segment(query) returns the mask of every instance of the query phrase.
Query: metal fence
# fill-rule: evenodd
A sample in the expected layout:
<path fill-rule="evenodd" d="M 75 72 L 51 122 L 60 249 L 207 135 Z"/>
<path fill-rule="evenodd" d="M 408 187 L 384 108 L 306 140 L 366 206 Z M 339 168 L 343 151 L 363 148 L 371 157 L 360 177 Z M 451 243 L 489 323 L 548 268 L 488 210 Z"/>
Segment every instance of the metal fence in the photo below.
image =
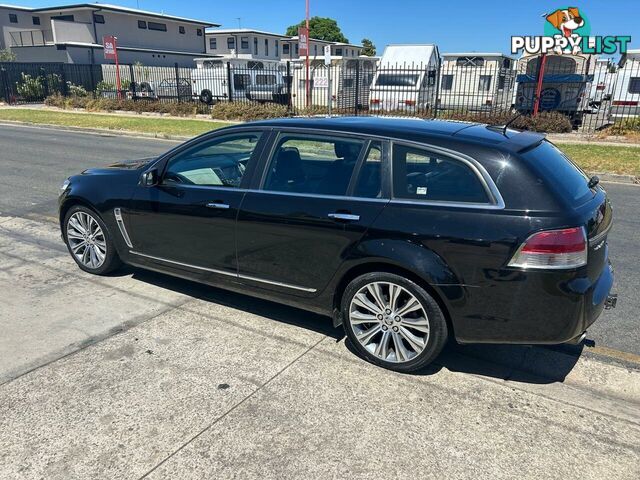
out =
<path fill-rule="evenodd" d="M 620 67 L 588 55 L 550 55 L 526 57 L 515 62 L 505 57 L 462 57 L 438 64 L 384 65 L 372 59 L 334 59 L 329 67 L 321 60 L 311 60 L 308 72 L 304 61 L 278 62 L 216 59 L 199 61 L 196 68 L 154 67 L 139 65 L 119 65 L 120 91 L 117 87 L 116 65 L 103 65 L 0 63 L 0 97 L 10 103 L 42 102 L 48 95 L 90 95 L 95 97 L 168 102 L 199 102 L 206 108 L 220 102 L 241 102 L 282 105 L 288 114 L 389 115 L 465 119 L 500 123 L 516 114 L 537 115 L 543 112 L 557 112 L 569 119 L 575 128 L 585 132 L 592 132 L 617 122 L 638 123 L 640 112 L 640 60 L 630 59 Z"/>

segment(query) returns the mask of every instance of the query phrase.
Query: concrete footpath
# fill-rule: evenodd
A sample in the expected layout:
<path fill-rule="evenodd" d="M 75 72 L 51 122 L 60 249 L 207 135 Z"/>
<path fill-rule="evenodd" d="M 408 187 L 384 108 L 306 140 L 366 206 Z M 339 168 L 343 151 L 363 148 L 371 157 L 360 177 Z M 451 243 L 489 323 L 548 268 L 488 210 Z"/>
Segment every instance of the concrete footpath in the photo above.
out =
<path fill-rule="evenodd" d="M 352 354 L 341 335 L 322 317 L 152 273 L 126 271 L 115 277 L 95 278 L 78 270 L 62 246 L 56 225 L 12 217 L 0 217 L 0 329 L 0 479 L 151 478 L 482 478 L 635 479 L 640 477 L 640 370 L 590 357 L 559 357 L 553 352 L 538 349 L 516 368 L 508 361 L 490 362 L 492 348 L 449 348 L 429 370 L 417 375 L 400 375 L 369 365 Z"/>

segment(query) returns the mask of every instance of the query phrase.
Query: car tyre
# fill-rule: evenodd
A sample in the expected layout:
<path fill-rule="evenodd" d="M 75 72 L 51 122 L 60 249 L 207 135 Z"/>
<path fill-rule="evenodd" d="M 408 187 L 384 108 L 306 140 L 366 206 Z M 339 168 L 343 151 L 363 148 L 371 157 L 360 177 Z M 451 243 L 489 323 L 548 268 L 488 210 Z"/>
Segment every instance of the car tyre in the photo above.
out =
<path fill-rule="evenodd" d="M 358 277 L 349 283 L 342 298 L 341 311 L 345 332 L 351 344 L 358 354 L 368 361 L 384 368 L 401 372 L 410 372 L 422 369 L 430 363 L 440 354 L 448 339 L 448 327 L 443 313 L 437 302 L 424 288 L 410 280 L 399 275 L 383 272 L 373 272 Z"/>
<path fill-rule="evenodd" d="M 204 89 L 201 93 L 199 98 L 201 102 L 206 104 L 208 105 L 212 105 L 213 103 L 213 99 L 212 92 L 208 90 Z"/>
<path fill-rule="evenodd" d="M 69 209 L 65 215 L 63 223 L 63 238 L 72 257 L 78 266 L 84 271 L 97 275 L 105 275 L 121 267 L 122 263 L 118 255 L 110 234 L 104 222 L 96 212 L 82 205 L 75 205 Z"/>

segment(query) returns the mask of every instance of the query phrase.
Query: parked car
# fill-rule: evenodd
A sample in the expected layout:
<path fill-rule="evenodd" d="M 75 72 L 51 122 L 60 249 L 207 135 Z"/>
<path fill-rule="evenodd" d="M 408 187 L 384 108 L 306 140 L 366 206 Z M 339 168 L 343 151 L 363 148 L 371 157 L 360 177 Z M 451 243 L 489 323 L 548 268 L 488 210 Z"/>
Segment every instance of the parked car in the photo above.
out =
<path fill-rule="evenodd" d="M 283 75 L 277 70 L 267 71 L 261 73 L 257 73 L 254 78 L 254 83 L 246 86 L 246 98 L 251 101 L 256 101 L 260 103 L 270 102 L 273 103 L 286 104 L 288 100 L 286 83 Z"/>
<path fill-rule="evenodd" d="M 605 191 L 541 134 L 509 130 L 472 123 L 365 117 L 346 118 L 284 119 L 248 123 L 206 133 L 154 159 L 116 163 L 108 167 L 90 169 L 65 181 L 59 200 L 59 217 L 64 241 L 80 269 L 95 274 L 106 274 L 124 263 L 155 270 L 332 316 L 335 326 L 342 324 L 356 351 L 370 362 L 402 372 L 422 368 L 438 355 L 450 335 L 462 343 L 554 344 L 580 341 L 605 306 L 614 306 L 613 277 L 606 238 L 612 223 L 612 211 Z"/>

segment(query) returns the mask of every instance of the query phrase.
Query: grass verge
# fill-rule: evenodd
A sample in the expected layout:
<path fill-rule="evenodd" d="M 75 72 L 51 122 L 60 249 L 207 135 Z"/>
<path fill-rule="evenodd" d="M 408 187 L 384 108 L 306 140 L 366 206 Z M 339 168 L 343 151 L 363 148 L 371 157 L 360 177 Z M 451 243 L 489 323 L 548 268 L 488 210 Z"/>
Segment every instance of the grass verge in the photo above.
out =
<path fill-rule="evenodd" d="M 0 120 L 27 122 L 33 124 L 43 124 L 87 128 L 104 129 L 149 134 L 160 136 L 179 136 L 192 137 L 208 131 L 230 125 L 229 123 L 208 121 L 193 119 L 174 119 L 147 117 L 136 117 L 102 114 L 93 114 L 58 112 L 30 109 L 0 109 Z"/>
<path fill-rule="evenodd" d="M 580 144 L 569 144 L 557 143 L 556 145 L 570 158 L 583 168 L 586 172 L 602 172 L 620 174 L 632 175 L 636 177 L 640 177 L 640 147 L 619 146 Z"/>
<path fill-rule="evenodd" d="M 181 136 L 192 137 L 208 131 L 230 125 L 223 122 L 213 122 L 194 119 L 175 119 L 144 117 L 133 117 L 103 114 L 88 114 L 29 109 L 0 109 L 0 120 L 20 121 L 35 124 L 43 124 L 115 130 L 149 134 L 160 136 Z M 640 147 L 594 145 L 585 143 L 581 144 L 557 143 L 560 148 L 586 171 L 591 172 L 603 172 L 632 175 L 640 178 Z"/>

